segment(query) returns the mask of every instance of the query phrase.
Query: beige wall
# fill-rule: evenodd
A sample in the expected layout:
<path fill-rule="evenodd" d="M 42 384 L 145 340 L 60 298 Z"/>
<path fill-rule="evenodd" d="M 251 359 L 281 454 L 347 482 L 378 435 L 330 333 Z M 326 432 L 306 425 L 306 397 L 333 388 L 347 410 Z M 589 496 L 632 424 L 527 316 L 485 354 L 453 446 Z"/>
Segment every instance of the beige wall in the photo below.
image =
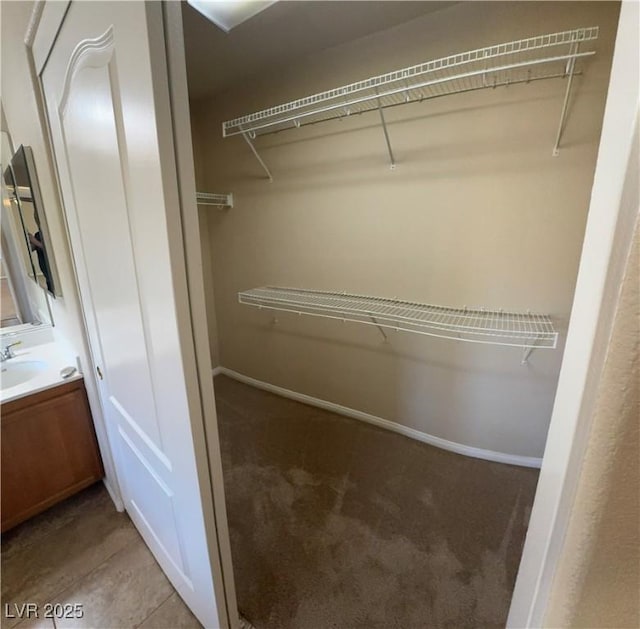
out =
<path fill-rule="evenodd" d="M 203 270 L 203 280 L 206 288 L 210 288 L 213 284 L 213 272 L 211 254 L 211 236 L 209 232 L 209 223 L 208 216 L 212 207 L 202 206 L 199 210 L 199 221 L 200 241 Z M 217 323 L 214 290 L 205 290 L 205 294 L 210 351 L 212 364 L 216 366 L 220 364 L 218 341 Z M 205 161 L 201 153 L 202 145 L 194 141 L 193 144 L 195 176 L 197 181 L 201 182 L 205 180 L 204 166 Z M 197 131 L 192 128 L 192 136 Z M 191 122 L 193 127 L 194 120 L 192 118 Z"/>
<path fill-rule="evenodd" d="M 640 344 L 640 232 L 637 223 L 634 241 L 619 299 L 605 367 L 598 391 L 598 401 L 566 539 L 553 586 L 553 592 L 545 626 L 587 628 L 637 628 L 640 624 L 640 421 L 639 366 Z"/>
<path fill-rule="evenodd" d="M 436 436 L 467 445 L 524 456 L 542 456 L 563 349 L 535 351 L 527 366 L 520 366 L 521 350 L 392 333 L 387 344 L 373 327 L 278 313 L 276 326 L 270 314 L 237 304 L 237 291 L 266 284 L 344 291 L 440 304 L 549 312 L 563 333 L 569 316 L 594 170 L 618 12 L 618 3 L 494 3 L 467 2 L 280 68 L 273 68 L 217 97 L 192 104 L 200 189 L 234 193 L 237 207 L 228 211 L 207 210 L 213 281 L 206 287 L 216 306 L 220 364 L 255 378 L 386 418 Z M 266 184 L 259 166 L 241 138 L 220 139 L 220 122 L 256 109 L 439 56 L 522 37 L 590 25 L 601 27 L 596 57 L 588 61 L 586 75 L 577 79 L 560 157 L 550 157 L 564 93 L 564 82 L 553 81 L 461 95 L 387 110 L 387 120 L 399 168 L 389 171 L 383 136 L 375 113 L 259 138 L 256 144 L 275 175 L 274 184 Z"/>

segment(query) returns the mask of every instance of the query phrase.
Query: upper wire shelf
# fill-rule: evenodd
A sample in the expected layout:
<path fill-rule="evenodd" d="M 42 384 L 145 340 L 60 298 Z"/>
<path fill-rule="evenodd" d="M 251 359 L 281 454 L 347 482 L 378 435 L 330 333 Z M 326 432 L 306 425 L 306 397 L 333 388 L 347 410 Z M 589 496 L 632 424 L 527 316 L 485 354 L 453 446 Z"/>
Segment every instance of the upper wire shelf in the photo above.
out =
<path fill-rule="evenodd" d="M 558 334 L 554 329 L 550 316 L 542 314 L 509 312 L 490 310 L 445 307 L 405 301 L 343 293 L 266 286 L 237 293 L 240 303 L 269 309 L 357 322 L 377 326 L 386 338 L 382 328 L 387 328 L 449 339 L 478 343 L 518 347 L 529 351 L 523 358 L 523 363 L 531 350 L 542 348 L 554 349 L 557 344 Z"/>
<path fill-rule="evenodd" d="M 196 192 L 197 205 L 203 205 L 214 206 L 224 208 L 233 208 L 233 194 L 226 194 L 210 193 Z"/>
<path fill-rule="evenodd" d="M 260 134 L 270 133 L 326 120 L 342 118 L 355 114 L 456 93 L 551 78 L 564 77 L 577 72 L 574 66 L 576 60 L 596 54 L 593 50 L 579 51 L 580 44 L 597 40 L 599 27 L 587 27 L 517 40 L 444 57 L 319 93 L 227 121 L 222 124 L 223 138 L 246 133 L 252 138 Z"/>

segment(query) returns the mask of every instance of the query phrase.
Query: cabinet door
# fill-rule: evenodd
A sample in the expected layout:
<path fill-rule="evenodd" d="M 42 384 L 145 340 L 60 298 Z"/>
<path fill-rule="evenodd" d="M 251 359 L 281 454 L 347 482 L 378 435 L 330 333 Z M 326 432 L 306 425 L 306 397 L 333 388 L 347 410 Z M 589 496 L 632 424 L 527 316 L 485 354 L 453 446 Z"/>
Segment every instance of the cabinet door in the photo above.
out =
<path fill-rule="evenodd" d="M 97 481 L 103 477 L 103 471 L 85 391 L 81 380 L 23 398 L 3 405 L 1 423 L 1 490 L 2 532 Z"/>

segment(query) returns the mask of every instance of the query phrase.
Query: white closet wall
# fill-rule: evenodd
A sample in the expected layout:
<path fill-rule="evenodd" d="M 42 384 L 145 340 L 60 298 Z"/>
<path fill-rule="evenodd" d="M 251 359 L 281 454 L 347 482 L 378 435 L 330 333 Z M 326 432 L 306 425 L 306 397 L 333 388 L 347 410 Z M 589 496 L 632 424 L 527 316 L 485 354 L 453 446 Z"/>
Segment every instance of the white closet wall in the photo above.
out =
<path fill-rule="evenodd" d="M 218 335 L 213 362 L 256 379 L 391 420 L 424 433 L 464 445 L 524 457 L 542 457 L 573 294 L 601 126 L 618 11 L 618 3 L 473 3 L 463 3 L 282 67 L 273 68 L 214 98 L 191 103 L 200 189 L 233 191 L 234 209 L 205 211 L 203 242 L 209 245 L 211 272 L 208 299 L 215 312 Z M 377 112 L 257 138 L 256 144 L 275 177 L 271 185 L 242 138 L 221 139 L 221 122 L 259 109 L 426 60 L 510 40 L 587 26 L 601 27 L 595 55 L 584 64 L 585 74 L 576 78 L 560 155 L 551 157 L 565 88 L 564 81 L 555 80 L 455 95 L 385 111 L 398 168 L 391 172 Z M 375 327 L 280 313 L 270 313 L 238 304 L 237 293 L 263 284 L 348 292 L 453 306 L 551 313 L 560 335 L 559 349 L 535 351 L 523 367 L 520 349 L 478 345 L 391 332 L 387 343 Z"/>

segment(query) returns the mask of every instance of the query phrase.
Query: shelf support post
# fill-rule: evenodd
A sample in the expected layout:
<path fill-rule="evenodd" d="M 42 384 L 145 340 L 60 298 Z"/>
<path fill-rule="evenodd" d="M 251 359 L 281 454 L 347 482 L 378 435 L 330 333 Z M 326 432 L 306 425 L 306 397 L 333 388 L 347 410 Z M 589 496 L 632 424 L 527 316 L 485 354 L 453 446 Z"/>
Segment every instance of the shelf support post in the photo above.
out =
<path fill-rule="evenodd" d="M 528 363 L 528 360 L 531 354 L 535 348 L 533 347 L 528 347 L 523 349 L 523 353 L 522 357 L 521 364 L 524 365 Z"/>
<path fill-rule="evenodd" d="M 381 102 L 379 98 L 377 98 L 377 104 L 382 126 L 385 139 L 390 160 L 390 167 L 393 171 L 396 167 L 396 164 L 394 155 L 392 149 L 385 119 Z"/>
<path fill-rule="evenodd" d="M 378 323 L 376 319 L 371 315 L 369 315 L 371 320 L 373 323 L 377 328 L 383 337 L 385 343 L 386 342 L 388 341 L 388 337 L 384 330 L 383 329 Z"/>
<path fill-rule="evenodd" d="M 254 155 L 266 173 L 271 184 L 274 181 L 271 173 L 269 169 L 257 151 L 247 132 L 242 129 L 242 136 L 245 140 L 249 146 Z"/>
<path fill-rule="evenodd" d="M 542 337 L 537 336 L 536 337 L 531 345 L 523 348 L 523 352 L 522 357 L 521 364 L 524 365 L 528 364 L 528 360 L 533 351 L 537 348 L 538 343 Z"/>
<path fill-rule="evenodd" d="M 565 73 L 568 77 L 564 100 L 561 112 L 559 124 L 554 147 L 552 153 L 554 157 L 559 155 L 559 147 L 566 120 L 567 113 L 575 67 L 576 57 L 574 56 L 568 60 Z M 579 42 L 576 42 L 572 47 L 571 54 L 577 55 L 579 48 Z"/>

